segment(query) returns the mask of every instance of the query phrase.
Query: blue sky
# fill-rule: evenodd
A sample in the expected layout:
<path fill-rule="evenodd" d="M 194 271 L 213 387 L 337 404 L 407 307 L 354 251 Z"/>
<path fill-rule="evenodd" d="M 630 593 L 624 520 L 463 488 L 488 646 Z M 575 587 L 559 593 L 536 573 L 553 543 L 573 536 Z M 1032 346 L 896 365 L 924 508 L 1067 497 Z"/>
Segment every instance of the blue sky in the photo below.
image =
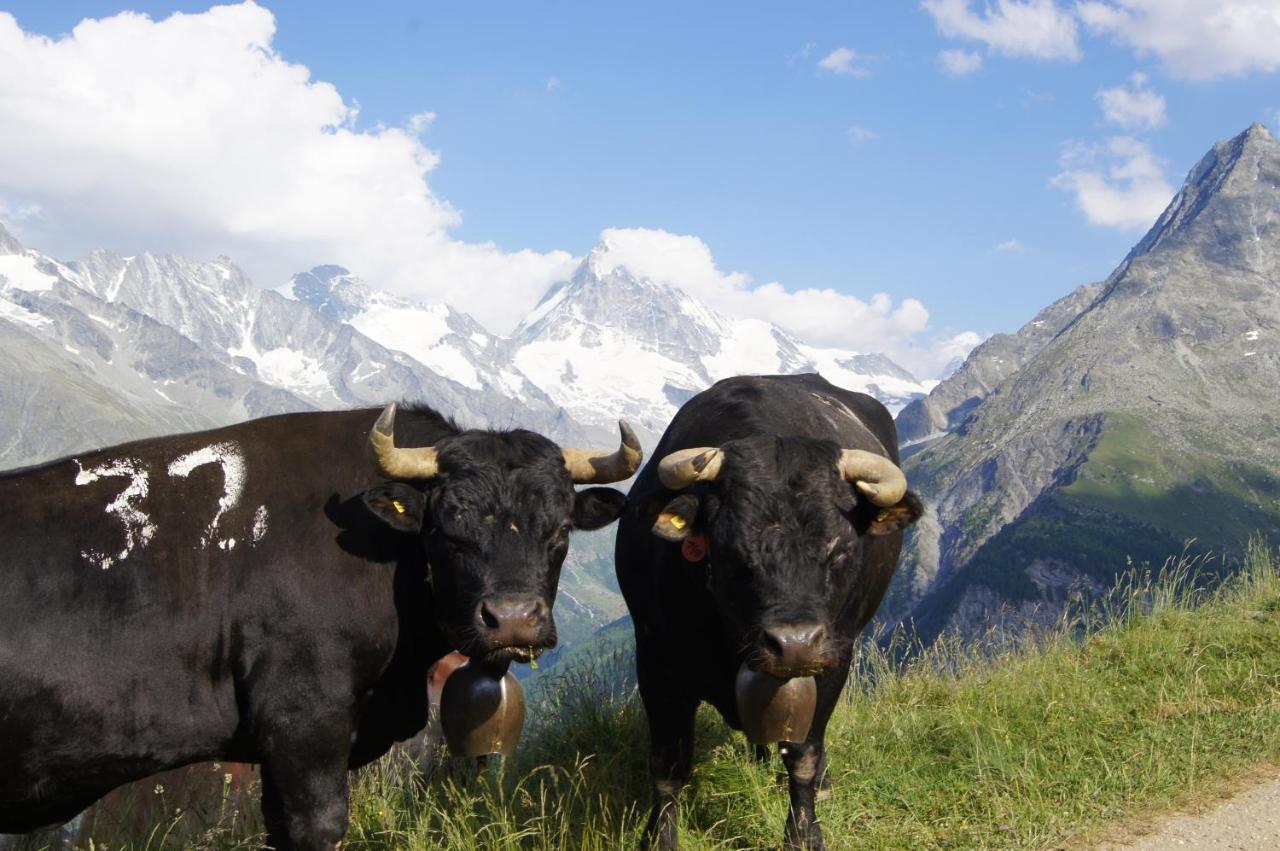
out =
<path fill-rule="evenodd" d="M 35 247 L 71 253 L 93 245 L 233 256 L 271 287 L 294 265 L 338 261 L 391 289 L 450 300 L 499 327 L 609 228 L 640 228 L 696 237 L 738 290 L 776 281 L 787 292 L 831 289 L 865 306 L 876 292 L 923 303 L 929 318 L 860 328 L 863 314 L 851 309 L 847 342 L 833 317 L 801 329 L 821 341 L 891 349 L 885 335 L 912 336 L 916 370 L 929 371 L 924 351 L 958 333 L 1012 331 L 1048 302 L 1111 271 L 1205 150 L 1259 120 L 1274 127 L 1280 108 L 1280 0 L 1186 0 L 1176 16 L 1153 0 L 1091 2 L 931 0 L 927 3 L 467 4 L 266 2 L 275 30 L 255 48 L 334 86 L 342 104 L 360 108 L 344 125 L 356 137 L 407 126 L 431 162 L 420 162 L 433 214 L 422 213 L 437 245 L 487 245 L 488 255 L 445 265 L 466 288 L 435 282 L 431 256 L 410 280 L 394 280 L 396 242 L 371 260 L 333 234 L 342 221 L 248 239 L 244 211 L 183 218 L 170 198 L 150 216 L 144 190 L 112 188 L 104 196 L 130 195 L 124 216 L 90 188 L 111 181 L 88 174 L 79 186 L 46 191 L 30 176 L 35 167 L 63 170 L 46 143 L 39 162 L 0 168 L 0 217 Z M 137 10 L 160 22 L 174 12 L 205 13 L 208 3 L 50 3 L 2 3 L 28 41 L 37 33 L 65 42 L 80 21 Z M 228 99 L 197 86 L 191 96 L 212 98 L 207 114 L 257 96 L 253 85 Z M 34 46 L 0 39 L 0 67 Z M 82 163 L 103 126 L 87 126 L 85 148 L 63 152 Z M 111 47 L 84 56 L 84 67 L 118 61 Z M 513 282 L 476 301 L 470 296 L 489 279 Z M 196 54 L 208 43 L 197 27 L 184 36 Z M 310 212 L 331 202 L 312 194 L 297 203 Z M 283 86 L 273 112 L 288 111 L 293 100 Z M 397 179 L 389 173 L 360 178 L 369 187 Z M 308 155 L 285 149 L 263 154 L 296 161 Z M 158 156 L 125 153 L 137 169 Z M 359 210 L 362 201 L 343 196 L 331 203 Z M 229 154 L 228 172 L 254 152 Z M 182 75 L 164 60 L 151 73 Z M 142 29 L 113 48 L 150 38 Z M 403 173 L 405 194 L 424 191 Z M 506 312 L 485 310 L 494 299 L 509 303 Z M 942 51 L 960 68 L 945 69 Z"/>

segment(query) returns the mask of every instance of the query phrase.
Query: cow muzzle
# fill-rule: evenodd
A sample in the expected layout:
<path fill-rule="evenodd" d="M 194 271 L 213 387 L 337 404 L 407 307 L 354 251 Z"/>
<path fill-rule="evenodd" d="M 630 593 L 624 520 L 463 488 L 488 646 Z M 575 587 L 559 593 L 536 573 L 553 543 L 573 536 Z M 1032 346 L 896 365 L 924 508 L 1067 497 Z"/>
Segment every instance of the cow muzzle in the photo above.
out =
<path fill-rule="evenodd" d="M 529 596 L 502 595 L 483 598 L 476 608 L 473 627 L 479 654 L 491 659 L 503 657 L 511 661 L 531 662 L 543 650 L 555 645 L 555 626 L 549 607 L 541 598 Z"/>
<path fill-rule="evenodd" d="M 826 627 L 819 623 L 789 623 L 764 626 L 760 629 L 753 660 L 749 665 L 753 670 L 785 679 L 817 675 L 832 663 L 832 656 L 827 640 L 828 633 Z"/>

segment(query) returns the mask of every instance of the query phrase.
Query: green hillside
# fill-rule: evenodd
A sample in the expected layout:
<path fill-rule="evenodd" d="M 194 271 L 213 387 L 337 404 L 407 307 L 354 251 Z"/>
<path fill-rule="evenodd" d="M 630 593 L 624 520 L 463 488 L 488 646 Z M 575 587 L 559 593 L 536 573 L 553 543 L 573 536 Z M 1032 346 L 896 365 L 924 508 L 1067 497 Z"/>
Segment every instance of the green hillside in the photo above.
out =
<path fill-rule="evenodd" d="M 833 791 L 818 807 L 830 848 L 1038 848 L 1072 841 L 1122 819 L 1174 806 L 1214 791 L 1249 767 L 1280 756 L 1280 560 L 1256 545 L 1240 569 L 1211 590 L 1194 576 L 1198 565 L 1185 561 L 1159 577 L 1137 573 L 1093 612 L 1034 640 L 1024 637 L 990 656 L 946 638 L 895 670 L 887 653 L 866 645 L 856 676 L 828 732 Z M 633 847 L 647 804 L 644 717 L 631 690 L 617 690 L 626 650 L 565 666 L 532 703 L 522 752 L 504 770 L 479 776 L 456 767 L 427 779 L 424 795 L 414 791 L 421 779 L 403 758 L 391 757 L 359 776 L 353 796 L 353 819 L 346 849 L 608 849 Z M 750 849 L 772 846 L 780 839 L 787 799 L 776 783 L 776 766 L 757 766 L 740 738 L 706 708 L 700 713 L 695 776 L 682 808 L 682 847 L 689 849 Z M 237 848 L 253 842 L 255 819 L 224 805 L 221 812 L 176 814 L 149 839 L 114 835 L 106 825 L 94 829 L 95 848 Z"/>

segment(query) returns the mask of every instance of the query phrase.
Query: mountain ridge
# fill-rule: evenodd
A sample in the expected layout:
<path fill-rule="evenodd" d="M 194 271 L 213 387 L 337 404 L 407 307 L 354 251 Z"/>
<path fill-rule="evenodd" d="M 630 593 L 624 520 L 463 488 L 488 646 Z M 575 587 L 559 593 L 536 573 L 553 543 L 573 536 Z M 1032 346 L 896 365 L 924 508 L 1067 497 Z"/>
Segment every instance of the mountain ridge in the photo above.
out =
<path fill-rule="evenodd" d="M 1280 328 L 1280 144 L 1256 124 L 1203 157 L 1159 220 L 1104 283 L 1079 289 L 1059 305 L 1060 328 L 1023 350 L 1024 359 L 984 392 L 965 396 L 972 382 L 963 369 L 903 417 L 905 434 L 956 410 L 956 399 L 975 400 L 905 462 L 908 473 L 935 509 L 917 528 L 890 597 L 890 616 L 911 616 L 929 632 L 953 623 L 973 627 L 980 613 L 1001 602 L 1029 611 L 1059 612 L 1065 595 L 1110 583 L 1127 558 L 1162 558 L 1189 537 L 1215 549 L 1238 547 L 1252 530 L 1280 528 L 1280 460 L 1280 424 L 1273 402 L 1280 393 L 1280 355 L 1275 344 Z M 969 358 L 978 367 L 990 354 L 980 346 Z"/>

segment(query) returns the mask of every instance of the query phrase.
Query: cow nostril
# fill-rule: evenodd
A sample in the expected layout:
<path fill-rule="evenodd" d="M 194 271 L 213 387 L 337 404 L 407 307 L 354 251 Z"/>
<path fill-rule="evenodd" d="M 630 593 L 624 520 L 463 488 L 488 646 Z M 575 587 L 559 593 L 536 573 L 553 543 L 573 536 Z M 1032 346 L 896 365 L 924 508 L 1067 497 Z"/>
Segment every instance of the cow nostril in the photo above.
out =
<path fill-rule="evenodd" d="M 827 635 L 827 631 L 825 625 L 817 625 L 806 633 L 801 639 L 804 644 L 816 651 L 825 641 Z"/>
<path fill-rule="evenodd" d="M 809 667 L 820 657 L 827 634 L 826 626 L 817 623 L 776 625 L 762 629 L 761 648 L 777 665 L 784 669 L 795 669 Z"/>
<path fill-rule="evenodd" d="M 479 604 L 477 612 L 477 630 L 482 640 L 494 646 L 507 647 L 525 647 L 539 644 L 547 640 L 547 631 L 549 619 L 549 606 L 537 597 L 520 597 L 501 596 L 487 598 Z"/>
<path fill-rule="evenodd" d="M 777 633 L 769 629 L 762 630 L 762 644 L 765 651 L 773 656 L 780 657 L 784 654 L 784 639 Z"/>

